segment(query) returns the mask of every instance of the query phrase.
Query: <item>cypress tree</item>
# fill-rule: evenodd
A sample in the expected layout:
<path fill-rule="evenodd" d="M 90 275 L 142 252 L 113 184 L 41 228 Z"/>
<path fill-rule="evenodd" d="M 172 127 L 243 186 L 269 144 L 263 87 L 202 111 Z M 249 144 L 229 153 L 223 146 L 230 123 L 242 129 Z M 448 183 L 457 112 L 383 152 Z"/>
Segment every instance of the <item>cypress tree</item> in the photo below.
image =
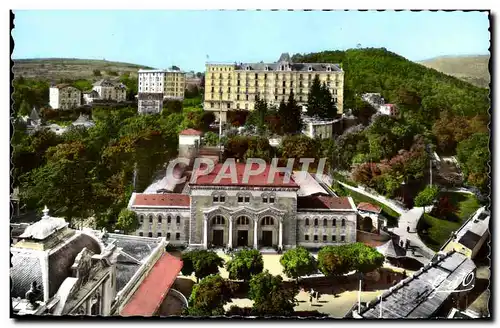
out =
<path fill-rule="evenodd" d="M 312 117 L 321 115 L 322 92 L 322 87 L 319 78 L 319 76 L 315 76 L 313 83 L 310 88 L 308 95 L 307 108 L 307 114 Z"/>

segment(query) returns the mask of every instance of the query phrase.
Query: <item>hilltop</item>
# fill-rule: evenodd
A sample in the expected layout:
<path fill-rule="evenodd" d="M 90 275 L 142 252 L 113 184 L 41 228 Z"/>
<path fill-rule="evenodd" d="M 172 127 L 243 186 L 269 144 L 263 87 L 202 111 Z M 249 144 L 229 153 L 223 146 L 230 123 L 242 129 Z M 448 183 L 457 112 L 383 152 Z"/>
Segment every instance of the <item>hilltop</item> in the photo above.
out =
<path fill-rule="evenodd" d="M 471 84 L 411 61 L 384 48 L 367 48 L 363 49 L 351 49 L 344 51 L 326 51 L 315 53 L 293 55 L 292 60 L 296 62 L 311 62 L 339 63 L 345 72 L 344 93 L 344 107 L 354 109 L 361 94 L 370 92 L 381 93 L 387 102 L 405 106 L 416 114 L 427 117 L 427 123 L 432 124 L 442 112 L 446 111 L 463 116 L 474 116 L 478 114 L 486 115 L 490 104 L 488 90 Z"/>
<path fill-rule="evenodd" d="M 94 74 L 94 70 L 100 70 L 102 77 L 109 77 L 118 76 L 124 73 L 130 73 L 131 76 L 136 76 L 138 70 L 142 68 L 151 68 L 147 66 L 128 63 L 117 62 L 102 60 L 76 59 L 63 58 L 48 58 L 44 59 L 15 59 L 13 67 L 14 77 L 22 76 L 26 78 L 38 78 L 57 81 L 63 79 L 70 79 L 74 80 L 83 79 L 99 79 Z"/>
<path fill-rule="evenodd" d="M 489 87 L 490 79 L 490 75 L 488 67 L 490 56 L 488 55 L 475 55 L 473 56 L 448 56 L 438 57 L 418 62 L 419 63 L 429 68 L 432 68 L 438 71 L 455 77 L 480 87 L 487 88 Z"/>

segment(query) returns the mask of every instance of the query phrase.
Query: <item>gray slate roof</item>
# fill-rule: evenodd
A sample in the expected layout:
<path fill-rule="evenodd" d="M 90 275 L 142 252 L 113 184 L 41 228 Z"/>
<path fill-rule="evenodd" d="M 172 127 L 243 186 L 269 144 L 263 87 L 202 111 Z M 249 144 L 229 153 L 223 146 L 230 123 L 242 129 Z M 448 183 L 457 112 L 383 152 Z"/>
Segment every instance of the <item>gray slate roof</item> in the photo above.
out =
<path fill-rule="evenodd" d="M 361 315 L 364 318 L 380 318 L 381 309 L 382 305 L 382 316 L 385 319 L 410 318 L 428 318 L 432 317 L 450 295 L 452 291 L 456 290 L 462 283 L 469 273 L 475 270 L 475 263 L 462 254 L 453 251 L 441 256 L 435 263 L 429 263 L 413 275 L 400 282 L 389 290 L 383 293 L 383 301 L 381 305 L 378 299 L 369 303 L 368 307 L 362 308 Z"/>
<path fill-rule="evenodd" d="M 15 298 L 19 297 L 24 299 L 26 292 L 30 289 L 32 281 L 36 281 L 41 290 L 43 296 L 43 291 L 46 286 L 43 286 L 42 275 L 42 271 L 38 253 L 29 253 L 13 250 L 12 251 L 10 274 L 11 282 L 11 297 Z"/>

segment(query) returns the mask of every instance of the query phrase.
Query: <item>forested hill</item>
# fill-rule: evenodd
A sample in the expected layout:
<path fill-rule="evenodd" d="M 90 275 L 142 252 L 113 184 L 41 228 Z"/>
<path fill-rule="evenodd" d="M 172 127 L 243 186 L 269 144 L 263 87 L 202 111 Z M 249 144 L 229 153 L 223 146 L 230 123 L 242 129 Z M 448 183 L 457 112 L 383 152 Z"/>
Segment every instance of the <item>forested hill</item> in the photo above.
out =
<path fill-rule="evenodd" d="M 370 92 L 381 93 L 387 102 L 394 103 L 419 110 L 420 114 L 437 119 L 440 113 L 447 111 L 462 116 L 473 116 L 477 114 L 487 114 L 489 106 L 489 93 L 487 89 L 480 88 L 456 78 L 425 67 L 389 51 L 384 48 L 367 48 L 363 49 L 352 49 L 344 51 L 327 51 L 302 55 L 298 53 L 291 58 L 295 62 L 315 62 L 340 63 L 345 72 L 344 95 L 344 108 L 355 108 L 355 95 Z"/>

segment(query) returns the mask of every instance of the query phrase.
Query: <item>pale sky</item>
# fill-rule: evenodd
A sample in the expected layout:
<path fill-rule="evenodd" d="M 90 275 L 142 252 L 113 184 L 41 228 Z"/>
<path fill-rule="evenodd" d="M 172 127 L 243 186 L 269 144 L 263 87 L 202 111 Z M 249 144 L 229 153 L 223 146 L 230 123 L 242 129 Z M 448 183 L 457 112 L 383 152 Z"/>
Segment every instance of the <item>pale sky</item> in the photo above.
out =
<path fill-rule="evenodd" d="M 163 68 L 175 65 L 185 70 L 204 71 L 207 54 L 210 61 L 233 62 L 276 61 L 281 53 L 286 52 L 291 54 L 354 48 L 359 44 L 363 47 L 384 47 L 409 59 L 416 61 L 444 55 L 465 55 L 488 54 L 490 34 L 487 13 L 474 12 L 393 12 L 296 11 L 176 11 L 160 10 L 150 11 L 88 10 L 84 11 L 50 10 L 24 11 L 16 10 L 15 27 L 12 33 L 15 42 L 13 58 L 72 58 L 112 60 Z"/>

